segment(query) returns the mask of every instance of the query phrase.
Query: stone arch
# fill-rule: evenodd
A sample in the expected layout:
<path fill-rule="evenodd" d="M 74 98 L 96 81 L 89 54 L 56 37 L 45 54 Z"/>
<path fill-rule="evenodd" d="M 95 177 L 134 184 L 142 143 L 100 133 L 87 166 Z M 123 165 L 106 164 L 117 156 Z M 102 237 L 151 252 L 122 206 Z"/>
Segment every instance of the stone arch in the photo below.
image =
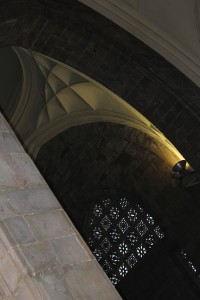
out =
<path fill-rule="evenodd" d="M 165 134 L 193 166 L 199 167 L 199 146 L 195 143 L 198 136 L 199 120 L 199 108 L 198 99 L 199 89 L 188 79 L 159 55 L 132 36 L 112 23 L 80 3 L 75 1 L 59 2 L 55 5 L 48 5 L 48 1 L 40 2 L 24 2 L 19 4 L 17 0 L 13 6 L 5 5 L 0 9 L 6 13 L 2 16 L 2 27 L 5 32 L 2 36 L 1 46 L 16 45 L 42 53 L 59 60 L 72 66 L 93 78 L 104 85 L 131 104 L 143 114 Z M 77 20 L 77 10 L 80 14 Z M 20 5 L 20 9 L 16 8 Z"/>
<path fill-rule="evenodd" d="M 152 139 L 154 146 L 150 142 L 149 146 L 156 154 L 170 161 L 171 166 L 183 158 L 182 156 L 157 128 L 136 110 L 123 100 L 100 84 L 76 70 L 66 65 L 42 55 L 34 52 L 19 48 L 13 46 L 13 50 L 16 54 L 20 62 L 23 73 L 23 78 L 21 90 L 21 95 L 16 99 L 15 110 L 13 114 L 10 118 L 10 122 L 25 146 L 32 157 L 36 157 L 41 147 L 57 135 L 69 128 L 83 124 L 102 122 L 108 122 L 125 125 L 134 128 L 140 136 L 140 143 L 145 145 L 145 139 Z"/>

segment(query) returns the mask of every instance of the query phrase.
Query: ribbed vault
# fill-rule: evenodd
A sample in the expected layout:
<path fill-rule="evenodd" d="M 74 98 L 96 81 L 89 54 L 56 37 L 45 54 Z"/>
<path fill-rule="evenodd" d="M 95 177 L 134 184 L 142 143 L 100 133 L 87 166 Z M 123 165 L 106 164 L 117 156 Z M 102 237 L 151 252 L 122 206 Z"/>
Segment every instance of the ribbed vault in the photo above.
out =
<path fill-rule="evenodd" d="M 97 122 L 109 122 L 121 124 L 134 128 L 139 132 L 151 138 L 156 148 L 160 149 L 160 155 L 164 157 L 169 161 L 171 165 L 183 158 L 180 154 L 156 127 L 131 106 L 116 95 L 104 87 L 87 76 L 64 64 L 40 54 L 20 48 L 14 47 L 13 49 L 17 55 L 21 64 L 23 72 L 23 77 L 22 92 L 15 111 L 11 119 L 11 123 L 31 155 L 35 158 L 41 146 L 58 134 L 71 127 L 83 124 Z"/>

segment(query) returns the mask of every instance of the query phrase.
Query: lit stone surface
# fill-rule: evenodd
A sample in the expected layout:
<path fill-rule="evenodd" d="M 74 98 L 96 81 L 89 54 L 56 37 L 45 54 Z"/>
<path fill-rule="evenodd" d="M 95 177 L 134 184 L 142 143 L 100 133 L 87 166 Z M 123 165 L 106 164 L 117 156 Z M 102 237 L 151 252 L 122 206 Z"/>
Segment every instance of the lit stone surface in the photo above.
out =
<path fill-rule="evenodd" d="M 8 153 L 6 152 L 13 153 L 23 153 L 24 151 L 22 147 L 19 143 L 15 136 L 12 132 L 1 132 L 1 128 L 0 130 L 0 152 L 3 153 Z"/>
<path fill-rule="evenodd" d="M 23 186 L 40 186 L 45 185 L 44 179 L 41 176 L 31 160 L 26 154 L 10 154 L 8 155 L 4 155 L 3 157 L 5 161 L 14 175 L 18 185 Z"/>
<path fill-rule="evenodd" d="M 12 259 L 9 254 L 5 254 L 5 255 L 1 261 L 0 271 L 2 276 L 8 287 L 11 292 L 12 293 L 16 291 L 18 287 L 21 275 L 16 265 Z"/>
<path fill-rule="evenodd" d="M 5 191 L 1 191 L 0 194 L 0 219 L 2 220 L 12 216 L 15 216 L 15 211 L 8 200 L 6 196 Z"/>
<path fill-rule="evenodd" d="M 35 300 L 35 298 L 31 292 L 31 291 L 28 286 L 27 286 L 25 282 L 21 282 L 17 292 L 15 296 L 15 299 L 18 300 Z"/>
<path fill-rule="evenodd" d="M 95 299 L 102 300 L 114 300 L 121 299 L 116 291 L 108 295 L 107 292 L 110 286 L 107 279 L 105 274 L 103 279 L 102 273 L 98 271 L 100 270 L 96 262 L 89 261 L 81 264 L 66 267 L 65 269 L 64 276 L 70 288 L 70 290 L 74 299 L 80 299 L 80 300 L 84 299 L 91 300 Z M 87 282 L 91 282 L 88 286 Z M 95 293 L 95 298 L 94 296 Z"/>
<path fill-rule="evenodd" d="M 61 207 L 59 203 L 54 200 L 56 200 L 51 191 L 47 188 L 41 188 L 36 188 L 22 189 L 16 190 L 12 190 L 6 191 L 6 194 L 12 206 L 16 211 L 16 214 L 24 214 L 53 210 Z"/>
<path fill-rule="evenodd" d="M 44 285 L 48 295 L 49 295 L 50 299 L 54 299 L 65 300 L 65 299 L 70 300 L 74 299 L 71 294 L 68 287 L 67 286 L 65 281 L 62 277 L 62 276 L 57 269 L 52 269 L 48 268 L 50 269 L 43 271 L 45 272 L 40 273 L 40 279 L 41 281 Z"/>
<path fill-rule="evenodd" d="M 0 153 L 0 189 L 4 189 L 10 187 L 17 186 L 17 184 L 13 174 L 8 165 L 5 159 L 5 157 L 4 155 Z"/>
<path fill-rule="evenodd" d="M 63 213 L 62 210 L 57 210 L 59 211 L 55 211 L 37 214 L 29 215 L 25 217 L 25 219 L 32 229 L 36 238 L 39 240 L 43 240 L 62 236 L 71 235 L 72 231 L 67 223 Z"/>
<path fill-rule="evenodd" d="M 0 299 L 33 300 L 33 299 L 42 300 L 60 300 L 103 299 L 108 300 L 121 299 L 105 274 L 99 266 L 83 240 L 49 188 L 39 172 L 27 154 L 25 154 L 20 144 L 6 122 L 0 114 L 0 258 L 1 262 L 0 267 Z"/>
<path fill-rule="evenodd" d="M 83 248 L 75 236 L 71 236 L 66 238 L 64 237 L 52 240 L 52 245 L 57 255 L 58 259 L 62 266 L 63 265 L 69 265 L 81 263 L 81 262 L 90 260 L 90 258 L 87 253 Z"/>
<path fill-rule="evenodd" d="M 49 243 L 33 243 L 25 245 L 24 245 L 20 247 L 21 251 L 24 255 L 26 259 L 27 266 L 33 273 L 38 272 L 51 266 L 56 264 L 56 259 L 55 254 L 52 250 L 49 244 Z"/>
<path fill-rule="evenodd" d="M 4 298 L 8 299 L 5 297 L 9 297 L 8 298 L 12 296 L 10 291 L 7 286 L 2 276 L 0 276 L 0 297 L 1 297 L 0 299 L 4 299 Z"/>
<path fill-rule="evenodd" d="M 16 242 L 16 244 L 24 244 L 35 241 L 33 234 L 27 224 L 22 217 L 17 217 L 19 216 L 5 219 L 4 223 L 10 234 Z"/>

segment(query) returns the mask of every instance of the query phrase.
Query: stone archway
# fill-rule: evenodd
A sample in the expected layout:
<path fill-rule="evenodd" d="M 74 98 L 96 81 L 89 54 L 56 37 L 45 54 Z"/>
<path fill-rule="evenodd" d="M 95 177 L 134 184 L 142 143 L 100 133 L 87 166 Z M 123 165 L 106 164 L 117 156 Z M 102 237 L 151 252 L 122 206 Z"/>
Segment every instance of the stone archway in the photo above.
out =
<path fill-rule="evenodd" d="M 198 99 L 199 89 L 189 80 L 159 55 L 132 36 L 112 23 L 77 1 L 69 1 L 65 3 L 59 2 L 55 5 L 46 1 L 37 1 L 16 2 L 11 5 L 1 3 L 1 9 L 4 13 L 1 20 L 2 35 L 1 46 L 16 45 L 42 53 L 59 60 L 72 66 L 93 78 L 104 85 L 131 104 L 143 114 L 165 134 L 196 169 L 199 165 L 199 147 L 196 142 L 198 138 L 199 118 L 199 103 Z"/>
<path fill-rule="evenodd" d="M 41 147 L 57 135 L 69 128 L 83 124 L 99 122 L 108 122 L 130 126 L 153 140 L 155 145 L 155 151 L 160 152 L 159 155 L 169 161 L 172 167 L 178 160 L 183 159 L 182 155 L 175 148 L 156 127 L 135 109 L 119 97 L 98 83 L 87 76 L 68 66 L 57 61 L 37 53 L 16 47 L 12 47 L 21 64 L 23 80 L 21 82 L 21 94 L 16 96 L 14 113 L 7 112 L 7 107 L 2 104 L 2 108 L 5 112 L 10 122 L 21 140 L 30 154 L 34 157 L 36 157 Z M 143 143 L 143 138 L 141 134 L 141 143 Z M 148 146 L 153 149 L 153 146 Z"/>

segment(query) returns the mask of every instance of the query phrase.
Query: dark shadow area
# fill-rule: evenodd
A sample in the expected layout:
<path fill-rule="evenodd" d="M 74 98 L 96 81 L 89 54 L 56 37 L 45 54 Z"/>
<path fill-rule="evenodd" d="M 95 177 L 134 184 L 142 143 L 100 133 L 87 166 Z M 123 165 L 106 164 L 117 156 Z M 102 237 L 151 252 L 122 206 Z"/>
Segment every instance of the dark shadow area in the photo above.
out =
<path fill-rule="evenodd" d="M 188 261 L 184 261 L 178 258 L 183 246 L 195 261 L 198 256 L 198 231 L 192 220 L 199 217 L 199 209 L 192 199 L 197 197 L 178 188 L 172 187 L 170 182 L 171 168 L 157 156 L 140 145 L 130 140 L 130 130 L 134 135 L 134 130 L 121 125 L 102 123 L 95 123 L 74 127 L 58 135 L 41 148 L 36 160 L 37 165 L 63 207 L 69 215 L 95 255 L 96 249 L 106 255 L 106 260 L 99 259 L 100 264 L 111 279 L 113 274 L 108 267 L 112 260 L 108 261 L 112 251 L 119 252 L 119 246 L 124 242 L 129 246 L 130 253 L 121 255 L 121 264 L 117 270 L 118 275 L 129 267 L 129 271 L 125 277 L 121 276 L 116 286 L 123 299 L 130 300 L 145 300 L 149 299 L 156 300 L 160 299 L 165 300 L 171 299 L 176 300 L 197 300 L 200 296 L 198 284 L 194 273 L 187 266 Z M 142 237 L 137 229 L 139 220 L 132 224 L 122 208 L 118 206 L 120 214 L 119 220 L 125 219 L 122 224 L 128 223 L 127 237 L 132 229 L 140 239 L 136 246 L 130 244 L 125 235 L 121 235 L 121 242 L 116 245 L 112 241 L 111 246 L 103 240 L 108 239 L 110 244 L 109 231 L 115 229 L 120 230 L 118 219 L 114 222 L 108 209 L 97 219 L 90 229 L 88 226 L 89 218 L 95 205 L 107 199 L 115 199 L 114 202 L 118 201 L 123 197 L 127 198 L 133 206 L 139 203 L 144 209 L 145 214 L 140 217 L 147 226 L 146 212 L 152 215 L 156 224 L 160 225 L 164 238 L 160 239 L 155 233 L 153 225 L 148 227 L 147 233 L 153 233 L 153 237 L 156 241 L 154 247 L 148 248 L 146 232 Z M 133 267 L 128 266 L 127 260 L 132 252 L 137 261 Z M 100 239 L 96 239 L 96 244 L 90 244 L 93 233 L 102 235 Z M 145 256 L 141 258 L 137 252 L 140 246 L 147 250 Z M 191 244 L 195 245 L 193 253 L 191 253 Z M 110 226 L 108 231 L 102 226 Z M 135 207 L 139 217 L 139 208 Z M 105 217 L 110 219 L 105 222 Z M 124 269 L 120 269 L 124 263 Z"/>
<path fill-rule="evenodd" d="M 3 112 L 7 119 L 10 119 L 15 111 L 18 101 L 17 101 L 20 97 L 21 90 L 23 78 L 22 72 L 21 65 L 15 52 L 9 47 L 5 48 L 0 48 L 0 100 L 1 98 L 0 104 L 0 108 Z"/>

